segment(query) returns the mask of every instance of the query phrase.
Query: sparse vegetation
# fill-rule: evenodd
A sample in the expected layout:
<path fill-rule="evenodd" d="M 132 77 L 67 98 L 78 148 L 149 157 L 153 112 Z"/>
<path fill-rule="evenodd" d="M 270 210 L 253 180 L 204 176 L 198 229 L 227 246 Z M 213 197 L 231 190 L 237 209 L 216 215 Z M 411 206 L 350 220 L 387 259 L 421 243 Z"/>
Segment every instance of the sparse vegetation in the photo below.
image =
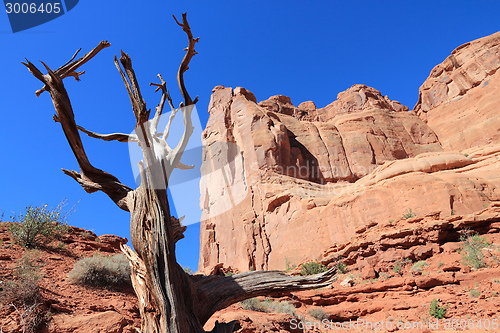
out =
<path fill-rule="evenodd" d="M 44 319 L 44 315 L 39 307 L 40 303 L 40 290 L 39 286 L 40 274 L 39 269 L 40 265 L 36 264 L 39 258 L 39 253 L 35 250 L 25 252 L 24 256 L 18 261 L 14 271 L 14 280 L 3 283 L 3 287 L 0 294 L 0 303 L 4 306 L 13 307 L 19 316 L 23 332 L 37 332 Z"/>
<path fill-rule="evenodd" d="M 310 310 L 309 309 L 308 314 L 311 316 L 316 319 L 320 321 L 327 319 L 329 319 L 329 314 L 328 314 L 321 308 L 314 308 Z"/>
<path fill-rule="evenodd" d="M 24 307 L 31 306 L 37 302 L 39 298 L 39 288 L 38 283 L 40 279 L 39 266 L 37 262 L 39 255 L 38 251 L 34 250 L 30 251 L 26 251 L 23 257 L 18 261 L 16 266 L 14 269 L 14 274 L 15 280 L 7 282 L 1 295 L 1 300 L 4 305 L 10 303 Z"/>
<path fill-rule="evenodd" d="M 291 304 L 285 301 L 278 302 L 271 299 L 267 299 L 262 301 L 258 298 L 251 298 L 240 302 L 243 309 L 254 311 L 264 312 L 268 313 L 272 312 L 279 313 L 284 313 L 292 315 L 295 315 L 295 307 Z"/>
<path fill-rule="evenodd" d="M 296 265 L 292 265 L 288 259 L 289 258 L 285 258 L 285 262 L 286 266 L 285 271 L 288 272 L 292 271 L 293 270 L 298 266 Z"/>
<path fill-rule="evenodd" d="M 479 297 L 481 293 L 479 289 L 473 289 L 469 290 L 469 295 L 471 298 L 475 298 Z"/>
<path fill-rule="evenodd" d="M 436 299 L 435 299 L 431 301 L 431 302 L 429 310 L 429 315 L 437 319 L 441 319 L 445 317 L 448 306 L 444 307 L 445 306 L 440 306 L 438 305 L 439 301 Z"/>
<path fill-rule="evenodd" d="M 68 273 L 69 281 L 72 283 L 88 286 L 97 287 L 113 287 L 123 285 L 130 285 L 131 281 L 130 274 L 131 274 L 129 262 L 124 254 L 118 254 L 110 256 L 106 256 L 99 253 L 94 253 L 93 257 L 85 258 L 77 262 L 72 270 Z"/>
<path fill-rule="evenodd" d="M 486 238 L 477 234 L 472 235 L 468 234 L 461 236 L 460 240 L 464 242 L 462 250 L 460 252 L 462 256 L 463 263 L 476 269 L 482 268 L 487 266 L 484 260 L 484 255 L 481 249 L 491 247 L 491 245 L 486 239 Z"/>
<path fill-rule="evenodd" d="M 467 153 L 462 154 L 466 157 L 468 157 L 470 155 Z"/>
<path fill-rule="evenodd" d="M 444 264 L 444 263 L 440 261 L 437 266 L 439 268 L 443 266 Z"/>
<path fill-rule="evenodd" d="M 399 261 L 397 258 L 396 260 L 392 270 L 395 273 L 400 274 L 404 264 Z"/>
<path fill-rule="evenodd" d="M 26 207 L 26 212 L 12 217 L 13 222 L 10 225 L 8 229 L 12 236 L 14 242 L 24 247 L 31 248 L 35 248 L 50 242 L 68 231 L 68 227 L 66 223 L 66 218 L 72 212 L 64 213 L 61 211 L 66 204 L 66 200 L 63 200 L 56 208 L 49 210 L 46 205 L 38 207 L 30 206 Z"/>
<path fill-rule="evenodd" d="M 341 273 L 343 274 L 347 273 L 347 267 L 344 263 L 340 262 L 339 262 L 337 266 L 337 270 Z"/>
<path fill-rule="evenodd" d="M 186 266 L 184 266 L 183 269 L 187 274 L 192 275 L 194 273 L 190 267 Z M 227 277 L 227 274 L 226 275 Z"/>
<path fill-rule="evenodd" d="M 299 273 L 303 276 L 318 274 L 327 271 L 328 269 L 326 266 L 321 264 L 317 262 L 308 262 L 301 265 L 301 273 Z"/>
<path fill-rule="evenodd" d="M 392 224 L 394 221 L 394 219 L 390 219 L 388 222 L 388 224 Z"/>
<path fill-rule="evenodd" d="M 92 240 L 96 240 L 96 236 L 95 236 L 89 231 L 85 231 L 81 233 L 80 236 L 86 239 Z"/>
<path fill-rule="evenodd" d="M 409 208 L 405 211 L 407 212 L 403 214 L 403 218 L 405 219 L 408 219 L 416 216 L 416 213 L 412 211 L 412 208 Z"/>
<path fill-rule="evenodd" d="M 422 260 L 423 261 L 419 261 L 412 266 L 412 270 L 415 272 L 420 272 L 422 271 L 424 267 L 428 266 L 428 264 L 427 262 Z"/>

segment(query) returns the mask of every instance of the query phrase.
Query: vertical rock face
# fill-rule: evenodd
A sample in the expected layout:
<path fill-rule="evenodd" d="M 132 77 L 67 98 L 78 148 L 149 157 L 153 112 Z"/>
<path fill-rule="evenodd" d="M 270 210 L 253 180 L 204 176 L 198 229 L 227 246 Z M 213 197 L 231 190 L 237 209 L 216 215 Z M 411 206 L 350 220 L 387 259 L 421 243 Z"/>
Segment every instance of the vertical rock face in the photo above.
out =
<path fill-rule="evenodd" d="M 324 108 L 318 110 L 313 102 L 303 102 L 296 108 L 287 96 L 278 95 L 258 103 L 252 93 L 242 88 L 231 89 L 219 86 L 214 89 L 209 109 L 210 117 L 203 135 L 206 149 L 202 168 L 205 174 L 201 189 L 201 202 L 202 210 L 200 269 L 223 261 L 241 270 L 256 269 L 284 268 L 286 261 L 294 261 L 320 251 L 331 243 L 334 229 L 342 226 L 329 225 L 333 218 L 338 218 L 343 212 L 318 215 L 320 211 L 333 197 L 356 194 L 363 190 L 355 182 L 386 162 L 417 156 L 422 153 L 442 151 L 435 133 L 413 113 L 399 103 L 391 100 L 374 89 L 363 85 L 356 85 L 338 95 L 338 100 Z M 283 258 L 287 252 L 291 258 Z M 341 233 L 341 239 L 348 236 Z"/>
<path fill-rule="evenodd" d="M 419 100 L 414 109 L 420 118 L 426 122 L 436 133 L 444 148 L 460 150 L 491 143 L 498 142 L 500 135 L 500 96 L 498 92 L 500 88 L 500 37 L 500 31 L 492 35 L 467 43 L 455 49 L 448 58 L 434 68 L 419 90 Z"/>

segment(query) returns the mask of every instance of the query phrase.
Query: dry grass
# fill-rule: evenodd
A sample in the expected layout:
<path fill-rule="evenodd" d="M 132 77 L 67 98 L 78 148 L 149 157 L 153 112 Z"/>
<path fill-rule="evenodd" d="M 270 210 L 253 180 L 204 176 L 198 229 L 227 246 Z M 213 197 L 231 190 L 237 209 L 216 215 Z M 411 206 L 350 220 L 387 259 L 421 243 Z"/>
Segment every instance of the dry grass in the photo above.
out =
<path fill-rule="evenodd" d="M 83 259 L 77 262 L 72 270 L 68 273 L 69 280 L 71 283 L 94 287 L 109 287 L 126 286 L 131 285 L 131 280 L 130 275 L 131 273 L 129 261 L 124 254 L 119 254 L 110 256 L 106 256 L 96 252 L 92 257 Z"/>

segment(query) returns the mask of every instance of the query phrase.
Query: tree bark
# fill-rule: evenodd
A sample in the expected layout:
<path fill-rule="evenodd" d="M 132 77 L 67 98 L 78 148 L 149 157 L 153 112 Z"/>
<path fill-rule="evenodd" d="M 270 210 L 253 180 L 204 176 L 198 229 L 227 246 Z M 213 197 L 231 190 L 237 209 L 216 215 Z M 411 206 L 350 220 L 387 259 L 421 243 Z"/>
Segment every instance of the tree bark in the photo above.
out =
<path fill-rule="evenodd" d="M 159 75 L 161 84 L 151 83 L 162 91 L 162 98 L 150 123 L 149 119 L 150 113 L 142 97 L 130 57 L 123 50 L 119 61 L 115 56 L 115 64 L 122 77 L 130 98 L 136 122 L 135 135 L 116 133 L 104 135 L 89 131 L 76 124 L 70 100 L 63 83 L 63 79 L 71 76 L 78 80 L 83 73 L 76 70 L 110 44 L 105 40 L 80 59 L 73 61 L 77 54 L 68 62 L 54 71 L 42 62 L 48 73 L 44 75 L 29 60 L 24 63 L 33 75 L 45 85 L 36 92 L 37 96 L 46 90 L 50 93 L 56 112 L 54 120 L 60 123 L 67 140 L 80 167 L 80 172 L 62 169 L 65 173 L 75 179 L 87 192 L 104 191 L 121 209 L 131 212 L 131 239 L 135 252 L 126 245 L 122 249 L 131 262 L 133 286 L 138 298 L 141 317 L 141 331 L 145 333 L 161 332 L 184 333 L 194 333 L 205 332 L 203 326 L 213 313 L 241 300 L 262 295 L 271 295 L 282 292 L 322 287 L 330 283 L 334 277 L 335 269 L 310 277 L 293 277 L 277 271 L 261 271 L 238 274 L 232 277 L 187 275 L 177 262 L 175 255 L 175 243 L 183 237 L 186 227 L 182 226 L 179 220 L 171 217 L 167 196 L 167 187 L 170 174 L 175 167 L 182 169 L 191 168 L 180 161 L 182 154 L 193 131 L 191 120 L 191 111 L 198 98 L 192 100 L 185 87 L 183 74 L 189 67 L 189 63 L 196 52 L 194 48 L 198 38 L 194 39 L 185 14 L 182 14 L 182 23 L 176 21 L 187 34 L 189 43 L 178 73 L 178 83 L 184 100 L 180 109 L 184 118 L 184 134 L 175 148 L 170 148 L 166 142 L 172 120 L 177 111 L 174 107 L 163 78 Z M 135 190 L 123 184 L 114 176 L 93 166 L 87 158 L 80 136 L 79 130 L 92 137 L 108 141 L 115 140 L 122 142 L 138 142 L 143 152 L 143 160 L 139 163 L 142 184 Z M 163 133 L 158 133 L 157 128 L 166 100 L 173 112 Z M 217 323 L 212 332 L 232 332 L 235 323 Z"/>

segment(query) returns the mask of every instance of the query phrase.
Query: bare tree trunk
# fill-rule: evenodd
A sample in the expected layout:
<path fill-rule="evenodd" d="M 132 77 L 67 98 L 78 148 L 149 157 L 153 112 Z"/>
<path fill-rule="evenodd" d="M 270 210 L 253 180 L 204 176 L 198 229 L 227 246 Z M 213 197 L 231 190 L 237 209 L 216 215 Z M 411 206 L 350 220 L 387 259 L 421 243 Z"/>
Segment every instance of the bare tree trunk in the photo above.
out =
<path fill-rule="evenodd" d="M 139 300 L 139 308 L 142 320 L 141 331 L 145 333 L 155 332 L 190 333 L 205 332 L 203 326 L 213 313 L 241 300 L 253 297 L 303 289 L 317 288 L 328 285 L 334 276 L 335 269 L 310 277 L 293 277 L 277 271 L 261 271 L 238 274 L 232 277 L 188 275 L 177 263 L 175 255 L 175 243 L 183 237 L 185 229 L 177 219 L 171 217 L 167 197 L 167 187 L 170 174 L 174 168 L 186 169 L 191 168 L 180 161 L 183 152 L 192 133 L 191 111 L 198 98 L 192 100 L 185 87 L 183 75 L 196 52 L 194 48 L 198 39 L 193 38 L 185 13 L 181 23 L 175 20 L 187 34 L 189 43 L 186 54 L 178 70 L 178 83 L 184 100 L 180 109 L 184 118 L 184 133 L 178 145 L 172 149 L 166 142 L 173 118 L 178 110 L 174 107 L 163 78 L 159 75 L 161 84 L 151 83 L 163 92 L 153 119 L 149 121 L 150 114 L 142 97 L 130 57 L 123 51 L 119 61 L 115 56 L 115 64 L 121 75 L 130 98 L 136 122 L 135 135 L 122 133 L 100 134 L 89 131 L 76 124 L 70 100 L 63 84 L 63 79 L 72 75 L 77 81 L 82 73 L 76 70 L 110 44 L 104 40 L 95 48 L 80 59 L 73 61 L 77 54 L 67 63 L 54 71 L 42 62 L 48 72 L 45 76 L 30 62 L 23 63 L 35 77 L 44 83 L 44 87 L 36 92 L 37 96 L 46 90 L 50 93 L 56 112 L 54 120 L 60 123 L 80 168 L 80 172 L 62 169 L 65 173 L 73 178 L 88 192 L 103 191 L 122 209 L 131 212 L 131 240 L 136 253 L 126 245 L 122 249 L 131 262 L 133 286 Z M 114 176 L 92 166 L 87 157 L 80 138 L 79 130 L 92 137 L 109 141 L 138 142 L 143 152 L 143 160 L 139 164 L 142 184 L 134 190 L 124 185 Z M 157 128 L 166 100 L 173 112 L 163 133 L 158 133 Z M 227 323 L 217 323 L 212 332 L 232 332 L 235 322 Z"/>

